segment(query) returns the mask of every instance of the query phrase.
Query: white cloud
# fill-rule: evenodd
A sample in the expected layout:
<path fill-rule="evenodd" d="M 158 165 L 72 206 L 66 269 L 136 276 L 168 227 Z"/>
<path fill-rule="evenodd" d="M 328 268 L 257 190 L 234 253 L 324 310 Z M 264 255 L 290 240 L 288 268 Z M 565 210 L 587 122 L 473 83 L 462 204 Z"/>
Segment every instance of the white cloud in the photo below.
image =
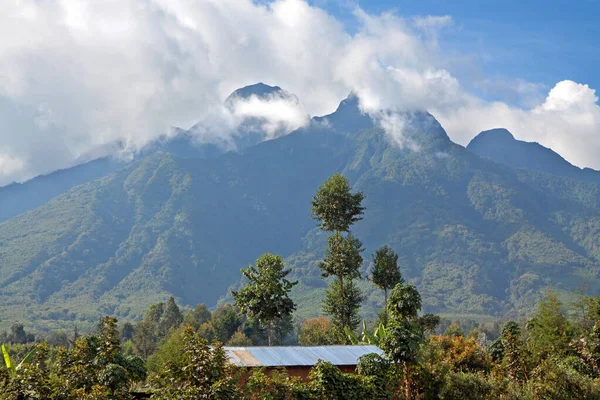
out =
<path fill-rule="evenodd" d="M 448 15 L 440 16 L 426 15 L 428 16 L 418 16 L 413 19 L 413 23 L 415 27 L 422 30 L 427 31 L 435 30 L 453 25 L 453 21 L 452 17 Z"/>
<path fill-rule="evenodd" d="M 517 139 L 537 142 L 556 151 L 573 164 L 583 167 L 600 168 L 600 107 L 597 103 L 598 99 L 594 90 L 585 85 L 568 80 L 557 83 L 550 91 L 544 102 L 529 109 L 516 108 L 500 102 L 488 103 L 472 98 L 468 104 L 457 109 L 433 111 L 453 140 L 465 144 L 480 131 L 500 127 L 504 127 L 511 131 Z"/>
<path fill-rule="evenodd" d="M 574 84 L 555 88 L 543 104 L 525 110 L 500 103 L 487 103 L 467 93 L 446 66 L 439 50 L 436 31 L 453 23 L 450 17 L 401 18 L 393 14 L 372 15 L 356 8 L 357 31 L 351 34 L 330 14 L 301 0 L 280 0 L 256 3 L 249 0 L 62 0 L 52 1 L 23 0 L 0 2 L 0 105 L 0 185 L 66 167 L 82 159 L 112 151 L 116 142 L 133 151 L 166 132 L 170 126 L 189 127 L 200 120 L 194 131 L 200 139 L 227 142 L 242 116 L 259 116 L 271 137 L 306 123 L 306 114 L 321 115 L 331 112 L 352 89 L 360 97 L 362 109 L 376 115 L 390 109 L 421 108 L 431 109 L 448 129 L 451 138 L 464 143 L 484 126 L 506 126 L 520 138 L 537 140 L 557 150 L 577 164 L 598 167 L 598 109 L 592 89 Z M 299 96 L 306 109 L 294 101 L 249 99 L 239 104 L 233 115 L 221 105 L 224 98 L 236 88 L 261 81 L 276 84 Z M 388 126 L 401 140 L 398 120 Z"/>
<path fill-rule="evenodd" d="M 246 99 L 237 97 L 233 98 L 227 106 L 231 109 L 233 116 L 236 120 L 236 126 L 249 120 L 260 125 L 256 128 L 266 133 L 266 139 L 272 139 L 283 135 L 299 128 L 306 126 L 309 122 L 310 118 L 305 109 L 297 97 L 286 92 L 280 91 L 267 96 L 260 97 L 253 95 Z"/>

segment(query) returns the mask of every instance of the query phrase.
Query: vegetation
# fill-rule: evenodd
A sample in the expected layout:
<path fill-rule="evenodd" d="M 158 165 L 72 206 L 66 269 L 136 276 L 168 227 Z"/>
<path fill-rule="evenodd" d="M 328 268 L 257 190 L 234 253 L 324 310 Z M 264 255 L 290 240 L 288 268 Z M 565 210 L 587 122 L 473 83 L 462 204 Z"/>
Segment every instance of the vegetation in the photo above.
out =
<path fill-rule="evenodd" d="M 388 296 L 388 291 L 398 284 L 404 283 L 398 264 L 398 256 L 391 248 L 386 245 L 378 249 L 373 256 L 373 262 L 374 266 L 372 274 L 372 281 L 376 286 L 384 291 L 384 322 L 387 323 L 388 313 L 387 314 Z"/>
<path fill-rule="evenodd" d="M 364 299 L 360 289 L 354 284 L 354 280 L 361 278 L 360 268 L 363 262 L 362 255 L 362 243 L 349 232 L 352 224 L 360 220 L 364 209 L 361 204 L 363 199 L 362 193 L 351 194 L 348 180 L 339 174 L 334 174 L 319 188 L 312 201 L 313 218 L 320 222 L 321 229 L 326 232 L 336 232 L 328 237 L 328 244 L 323 261 L 319 263 L 324 278 L 331 276 L 337 278 L 330 285 L 323 303 L 323 312 L 332 317 L 332 322 L 339 337 L 343 339 L 345 330 L 354 330 L 358 327 L 360 320 L 358 313 L 360 305 Z M 343 232 L 347 233 L 344 237 Z"/>
<path fill-rule="evenodd" d="M 131 354 L 135 349 L 129 341 L 135 341 L 141 325 L 136 325 L 130 340 L 121 343 L 116 319 L 107 317 L 102 319 L 95 333 L 82 336 L 67 345 L 52 346 L 45 342 L 5 346 L 5 366 L 0 368 L 0 397 L 4 399 L 97 399 L 134 399 L 144 393 L 154 399 L 371 399 L 522 399 L 527 400 L 550 399 L 580 400 L 600 398 L 600 317 L 593 307 L 586 308 L 584 316 L 567 313 L 564 305 L 549 293 L 528 321 L 505 323 L 497 340 L 490 341 L 476 329 L 463 334 L 456 322 L 442 335 L 430 333 L 425 322 L 433 319 L 420 314 L 420 295 L 412 285 L 398 284 L 391 292 L 388 306 L 390 317 L 387 326 L 381 325 L 371 332 L 364 323 L 362 342 L 378 340 L 384 355 L 371 354 L 360 358 L 355 374 L 343 373 L 331 363 L 319 362 L 313 367 L 307 379 L 290 376 L 286 370 L 239 369 L 228 362 L 223 346 L 216 338 L 214 327 L 227 325 L 234 315 L 236 320 L 229 341 L 242 334 L 252 343 L 265 343 L 268 339 L 260 334 L 260 327 L 246 319 L 242 311 L 228 304 L 196 320 L 205 308 L 201 306 L 187 312 L 183 319 L 195 322 L 197 327 L 180 321 L 159 341 L 155 351 L 146 359 Z M 335 344 L 337 336 L 328 335 L 332 326 L 326 318 L 304 321 L 299 339 L 304 345 Z M 570 327 L 562 335 L 549 321 L 562 321 Z M 586 304 L 599 304 L 600 298 L 585 298 Z M 146 314 L 151 316 L 160 306 L 154 305 Z"/>
<path fill-rule="evenodd" d="M 249 280 L 248 284 L 239 291 L 232 292 L 237 307 L 248 314 L 252 318 L 257 319 L 261 325 L 267 329 L 268 342 L 269 346 L 274 344 L 275 325 L 283 326 L 285 321 L 290 319 L 291 315 L 295 308 L 293 301 L 289 297 L 290 289 L 298 282 L 291 282 L 284 278 L 289 274 L 289 270 L 284 270 L 284 264 L 281 256 L 267 253 L 256 259 L 256 266 L 250 266 L 246 269 L 241 270 L 242 274 Z"/>

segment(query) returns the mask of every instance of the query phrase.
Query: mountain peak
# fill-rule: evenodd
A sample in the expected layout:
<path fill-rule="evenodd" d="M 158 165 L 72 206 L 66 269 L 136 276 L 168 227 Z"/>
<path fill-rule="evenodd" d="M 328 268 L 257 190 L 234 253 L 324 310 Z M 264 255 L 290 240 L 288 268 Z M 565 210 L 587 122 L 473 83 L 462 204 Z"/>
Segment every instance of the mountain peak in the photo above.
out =
<path fill-rule="evenodd" d="M 491 143 L 495 143 L 499 144 L 501 143 L 506 144 L 517 141 L 511 132 L 504 128 L 493 128 L 495 129 L 486 130 L 479 133 L 476 137 L 472 139 L 468 146 L 472 147 L 477 146 L 479 142 Z"/>
<path fill-rule="evenodd" d="M 571 164 L 558 153 L 535 142 L 528 142 L 517 140 L 508 130 L 500 128 L 480 132 L 469 144 L 466 148 L 480 156 L 511 167 L 531 170 L 539 172 L 581 180 L 595 182 L 600 182 L 600 172 L 588 169 L 583 170 Z"/>
<path fill-rule="evenodd" d="M 238 98 L 247 99 L 254 95 L 258 97 L 266 97 L 278 93 L 284 93 L 285 91 L 278 86 L 271 86 L 260 82 L 255 84 L 254 84 L 243 87 L 236 90 L 227 98 L 226 103 L 233 98 Z"/>
<path fill-rule="evenodd" d="M 373 122 L 370 116 L 362 112 L 359 105 L 360 102 L 358 96 L 353 92 L 351 92 L 345 99 L 341 101 L 337 108 L 333 113 L 320 117 L 315 117 L 314 120 L 318 122 L 325 123 L 329 126 L 337 130 L 344 131 L 356 131 L 373 127 Z"/>

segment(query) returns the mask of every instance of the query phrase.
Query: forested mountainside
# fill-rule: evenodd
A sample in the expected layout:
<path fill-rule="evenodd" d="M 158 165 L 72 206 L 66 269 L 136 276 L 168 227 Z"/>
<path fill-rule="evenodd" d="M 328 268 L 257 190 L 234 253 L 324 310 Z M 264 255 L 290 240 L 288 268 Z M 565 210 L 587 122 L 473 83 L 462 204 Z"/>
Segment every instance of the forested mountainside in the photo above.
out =
<path fill-rule="evenodd" d="M 159 152 L 168 152 L 179 158 L 198 158 L 203 159 L 214 158 L 228 151 L 235 151 L 240 152 L 265 140 L 264 133 L 256 128 L 262 123 L 260 119 L 246 118 L 237 131 L 232 133 L 230 142 L 219 141 L 214 138 L 204 138 L 202 143 L 199 142 L 195 133 L 196 125 L 187 130 L 179 128 L 173 128 L 172 132 L 152 141 L 136 153 L 102 157 L 79 163 L 74 166 L 39 176 L 22 183 L 13 183 L 0 188 L 0 223 L 17 215 L 34 209 L 74 187 L 106 176 L 126 166 L 134 161 Z M 260 83 L 235 90 L 225 101 L 225 105 L 231 107 L 236 99 L 247 99 L 252 96 L 264 99 L 270 96 L 278 98 L 288 98 L 292 95 L 277 87 L 273 87 Z M 119 144 L 114 144 L 113 148 L 118 153 Z"/>
<path fill-rule="evenodd" d="M 215 304 L 240 277 L 240 270 L 266 251 L 282 254 L 300 283 L 293 290 L 301 317 L 318 313 L 325 284 L 316 265 L 326 244 L 310 215 L 310 200 L 319 185 L 330 175 L 340 171 L 365 197 L 365 215 L 352 231 L 365 245 L 365 261 L 376 248 L 387 243 L 400 255 L 402 274 L 422 292 L 425 311 L 443 314 L 489 316 L 528 312 L 548 287 L 564 293 L 583 287 L 598 288 L 600 267 L 600 189 L 597 184 L 499 165 L 451 142 L 435 118 L 424 112 L 407 113 L 405 135 L 420 147 L 419 151 L 399 148 L 357 108 L 357 99 L 351 96 L 330 116 L 313 119 L 311 125 L 280 138 L 249 147 L 242 153 L 227 153 L 213 158 L 183 158 L 164 151 L 149 155 L 106 177 L 76 187 L 43 205 L 0 224 L 0 311 L 4 324 L 29 320 L 42 329 L 59 325 L 95 323 L 100 315 L 108 314 L 127 319 L 139 318 L 149 305 L 173 295 L 184 305 Z M 365 311 L 379 309 L 382 298 L 363 283 L 368 295 Z"/>

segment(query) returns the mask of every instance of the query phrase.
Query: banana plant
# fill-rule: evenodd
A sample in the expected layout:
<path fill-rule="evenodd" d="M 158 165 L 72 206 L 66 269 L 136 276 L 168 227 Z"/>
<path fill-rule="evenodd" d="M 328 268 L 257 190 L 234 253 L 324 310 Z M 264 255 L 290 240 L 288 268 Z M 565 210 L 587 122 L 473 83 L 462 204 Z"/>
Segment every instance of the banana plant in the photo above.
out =
<path fill-rule="evenodd" d="M 7 350 L 4 344 L 1 347 L 1 349 L 6 367 L 10 374 L 14 376 L 20 370 L 24 364 L 28 363 L 32 360 L 35 355 L 37 348 L 33 348 L 23 359 L 17 366 L 15 364 Z"/>
<path fill-rule="evenodd" d="M 380 323 L 373 331 L 374 332 L 369 332 L 367 328 L 366 321 L 363 320 L 363 327 L 362 332 L 360 337 L 346 326 L 345 331 L 347 337 L 351 344 L 355 345 L 364 344 L 379 345 L 387 333 L 386 329 L 384 325 Z"/>

